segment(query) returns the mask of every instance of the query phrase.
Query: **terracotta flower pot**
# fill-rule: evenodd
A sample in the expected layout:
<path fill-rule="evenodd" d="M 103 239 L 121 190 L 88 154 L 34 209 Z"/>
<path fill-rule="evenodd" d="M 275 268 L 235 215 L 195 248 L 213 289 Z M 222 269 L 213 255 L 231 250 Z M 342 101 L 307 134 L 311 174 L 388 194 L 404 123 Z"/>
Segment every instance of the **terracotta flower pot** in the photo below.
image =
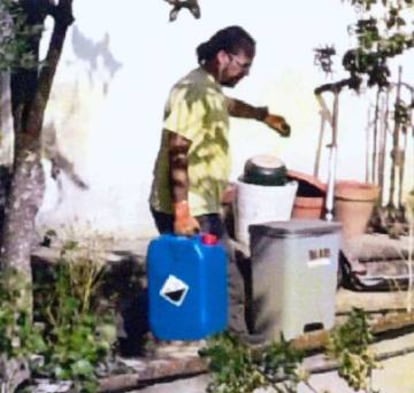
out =
<path fill-rule="evenodd" d="M 294 205 L 292 213 L 292 218 L 301 218 L 318 219 L 322 218 L 323 213 L 324 209 L 324 197 L 316 197 L 296 196 L 294 201 Z"/>
<path fill-rule="evenodd" d="M 379 196 L 380 190 L 377 185 L 355 181 L 342 180 L 335 183 L 335 218 L 342 223 L 344 237 L 347 239 L 364 234 L 375 204 Z"/>
<path fill-rule="evenodd" d="M 294 205 L 292 213 L 292 218 L 301 218 L 318 219 L 323 218 L 326 189 L 326 184 L 322 183 L 320 180 L 313 176 L 308 174 L 293 170 L 289 170 L 287 175 L 290 180 L 296 180 L 299 184 L 299 185 L 296 197 L 294 201 Z"/>

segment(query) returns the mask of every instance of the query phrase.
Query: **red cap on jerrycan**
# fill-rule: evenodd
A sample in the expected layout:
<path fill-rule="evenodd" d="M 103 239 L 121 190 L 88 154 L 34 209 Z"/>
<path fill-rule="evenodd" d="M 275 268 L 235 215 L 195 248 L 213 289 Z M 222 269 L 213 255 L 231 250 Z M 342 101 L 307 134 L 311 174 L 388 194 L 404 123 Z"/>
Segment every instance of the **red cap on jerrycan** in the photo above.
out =
<path fill-rule="evenodd" d="M 216 235 L 208 233 L 204 233 L 206 234 L 202 234 L 201 238 L 201 242 L 206 245 L 216 245 L 218 242 L 218 238 Z"/>

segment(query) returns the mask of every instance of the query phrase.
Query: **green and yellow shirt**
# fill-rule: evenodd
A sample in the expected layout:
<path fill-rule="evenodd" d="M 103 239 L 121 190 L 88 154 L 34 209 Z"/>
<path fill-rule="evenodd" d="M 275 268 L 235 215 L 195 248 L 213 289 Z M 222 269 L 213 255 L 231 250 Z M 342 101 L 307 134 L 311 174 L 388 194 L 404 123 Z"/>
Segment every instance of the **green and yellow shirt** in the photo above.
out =
<path fill-rule="evenodd" d="M 172 213 L 172 198 L 170 185 L 167 140 L 167 131 L 172 131 L 191 141 L 188 157 L 188 165 L 189 187 L 188 200 L 191 212 L 194 216 L 211 213 L 218 213 L 220 209 L 220 201 L 230 173 L 230 163 L 228 138 L 229 126 L 229 117 L 225 97 L 220 86 L 211 75 L 201 68 L 197 68 L 182 79 L 172 88 L 166 105 L 163 132 L 161 144 L 154 170 L 154 179 L 150 199 L 151 206 L 157 211 L 168 213 Z"/>

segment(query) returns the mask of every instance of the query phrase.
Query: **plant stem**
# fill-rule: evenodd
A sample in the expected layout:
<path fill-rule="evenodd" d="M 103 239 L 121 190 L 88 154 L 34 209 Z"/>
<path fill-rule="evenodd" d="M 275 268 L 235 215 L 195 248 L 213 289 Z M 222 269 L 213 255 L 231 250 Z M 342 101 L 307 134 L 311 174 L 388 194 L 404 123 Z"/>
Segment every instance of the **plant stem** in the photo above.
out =
<path fill-rule="evenodd" d="M 409 213 L 410 217 L 409 224 L 409 228 L 408 251 L 408 267 L 409 281 L 407 293 L 407 312 L 411 312 L 412 308 L 412 301 L 413 281 L 412 256 L 413 252 L 413 248 L 414 226 L 414 215 L 412 211 L 411 212 L 412 207 L 410 205 L 409 208 Z"/>

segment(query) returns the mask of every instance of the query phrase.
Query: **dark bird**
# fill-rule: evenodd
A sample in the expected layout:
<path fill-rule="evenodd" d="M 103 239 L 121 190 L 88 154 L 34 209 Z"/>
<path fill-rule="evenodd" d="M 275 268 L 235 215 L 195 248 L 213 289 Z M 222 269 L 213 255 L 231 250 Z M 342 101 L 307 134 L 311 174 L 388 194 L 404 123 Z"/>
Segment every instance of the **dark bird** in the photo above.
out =
<path fill-rule="evenodd" d="M 169 18 L 170 22 L 175 21 L 177 18 L 179 11 L 184 8 L 187 8 L 196 19 L 200 19 L 201 13 L 200 7 L 198 3 L 198 0 L 164 0 L 171 5 L 172 5 L 172 10 L 170 11 Z"/>

